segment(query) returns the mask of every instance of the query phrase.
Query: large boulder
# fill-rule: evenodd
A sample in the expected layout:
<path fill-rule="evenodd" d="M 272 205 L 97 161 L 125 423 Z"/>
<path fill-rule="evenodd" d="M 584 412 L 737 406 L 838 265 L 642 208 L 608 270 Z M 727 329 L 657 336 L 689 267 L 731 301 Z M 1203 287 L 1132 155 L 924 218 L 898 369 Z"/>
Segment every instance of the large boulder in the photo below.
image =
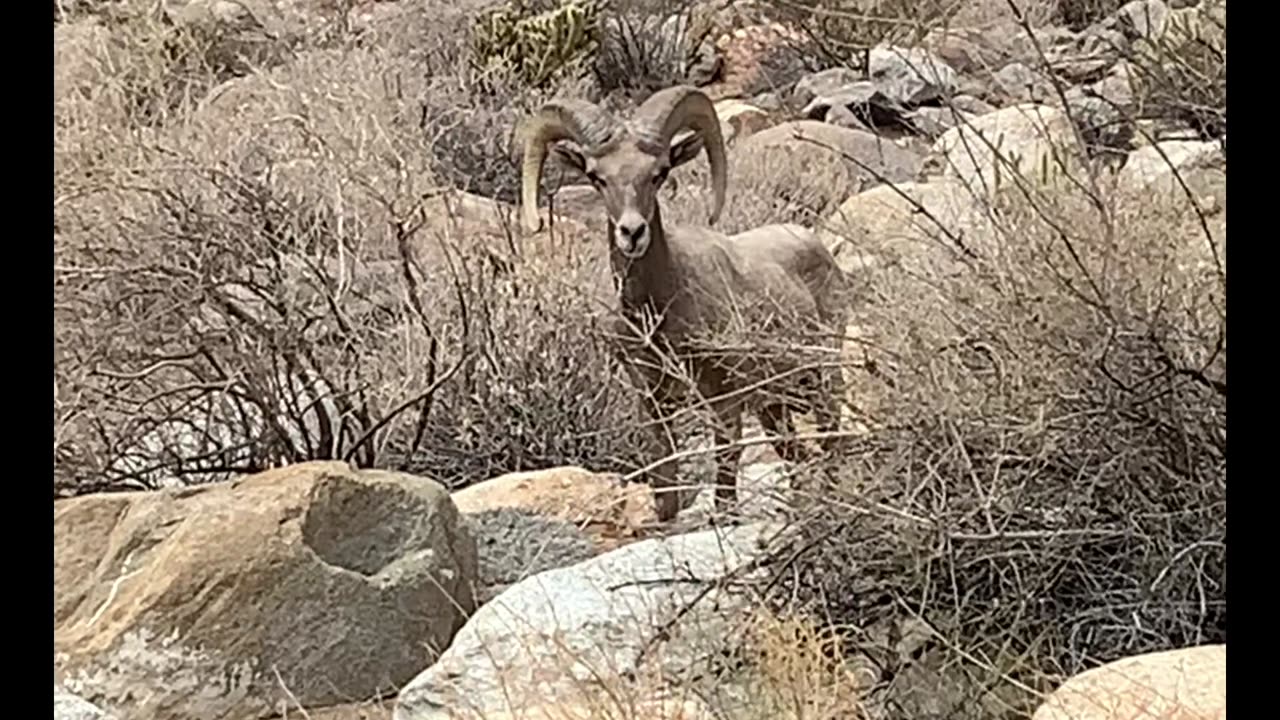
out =
<path fill-rule="evenodd" d="M 875 306 L 886 307 L 909 300 L 916 307 L 944 310 L 954 302 L 965 302 L 972 257 L 990 257 L 998 251 L 999 235 L 981 198 L 957 179 L 939 177 L 930 181 L 877 186 L 849 198 L 821 224 L 819 235 L 858 289 L 855 317 L 846 329 L 843 372 L 850 401 L 870 417 L 877 417 L 885 403 L 892 402 L 892 394 L 877 376 L 856 369 L 857 365 L 892 367 L 892 354 L 884 349 L 896 347 L 910 331 L 904 324 L 885 326 L 861 316 L 861 312 Z"/>
<path fill-rule="evenodd" d="M 1129 44 L 1124 34 L 1113 28 L 1102 26 L 1092 26 L 1079 33 L 1063 32 L 1048 32 L 1044 38 L 1044 58 L 1057 76 L 1068 84 L 1094 81 L 1129 51 Z"/>
<path fill-rule="evenodd" d="M 1077 86 L 1068 90 L 1065 94 L 1068 109 L 1079 130 L 1081 138 L 1091 156 L 1104 155 L 1123 157 L 1133 138 L 1134 126 L 1126 116 L 1124 110 L 1106 99 Z"/>
<path fill-rule="evenodd" d="M 1118 183 L 1133 190 L 1179 195 L 1185 194 L 1184 183 L 1197 201 L 1210 195 L 1220 207 L 1226 208 L 1226 157 L 1221 143 L 1210 141 L 1178 141 L 1174 140 L 1142 147 L 1132 152 L 1118 174 Z"/>
<path fill-rule="evenodd" d="M 485 603 L 514 583 L 539 572 L 572 565 L 638 539 L 646 529 L 657 525 L 652 489 L 646 484 L 625 484 L 617 474 L 591 472 L 580 467 L 566 466 L 543 470 L 509 473 L 467 487 L 454 493 L 452 497 L 477 545 L 478 563 L 477 602 Z"/>
<path fill-rule="evenodd" d="M 818 98 L 835 94 L 845 90 L 848 86 L 855 85 L 863 81 L 861 74 L 851 69 L 843 67 L 836 67 L 808 74 L 797 82 L 792 94 L 793 103 L 798 107 L 805 107 Z"/>
<path fill-rule="evenodd" d="M 919 47 L 908 48 L 889 45 L 880 45 L 870 50 L 868 73 L 871 79 L 884 94 L 903 105 L 914 107 L 922 104 L 938 102 L 955 94 L 958 86 L 956 71 L 938 55 L 927 48 Z"/>
<path fill-rule="evenodd" d="M 788 155 L 800 161 L 813 159 L 821 165 L 844 165 L 865 180 L 868 186 L 885 182 L 903 182 L 915 179 L 923 160 L 917 155 L 866 131 L 836 127 L 818 121 L 800 120 L 780 124 L 755 134 L 744 143 L 740 154 L 756 153 L 771 156 L 777 161 Z"/>
<path fill-rule="evenodd" d="M 874 83 L 863 81 L 850 84 L 832 92 L 815 97 L 801 110 L 801 114 L 808 119 L 822 119 L 829 123 L 850 127 L 872 128 L 883 135 L 900 134 L 894 131 L 902 130 L 913 132 L 918 131 L 911 119 L 910 111 L 880 91 Z M 853 121 L 845 119 L 851 116 Z"/>
<path fill-rule="evenodd" d="M 934 143 L 928 168 L 941 170 L 941 174 L 961 180 L 976 191 L 989 196 L 1000 188 L 1014 185 L 1014 175 L 1033 185 L 1057 185 L 1070 173 L 1076 173 L 1082 154 L 1075 131 L 1068 115 L 1057 108 L 1034 104 L 1020 104 L 974 118 L 970 124 L 949 129 Z"/>
<path fill-rule="evenodd" d="M 1033 720 L 1157 720 L 1165 718 L 1183 720 L 1220 720 L 1226 718 L 1226 646 L 1221 644 L 1177 649 L 1129 657 L 1082 672 L 1070 678 L 1049 695 L 1033 715 Z"/>
<path fill-rule="evenodd" d="M 390 720 L 392 712 L 389 701 L 384 699 L 346 704 L 321 708 L 305 708 L 305 712 L 293 712 L 281 716 L 281 720 L 296 716 L 305 720 Z"/>
<path fill-rule="evenodd" d="M 739 27 L 718 37 L 715 44 L 723 59 L 720 78 L 704 89 L 715 100 L 738 97 L 749 97 L 763 92 L 776 91 L 789 88 L 806 73 L 804 48 L 808 43 L 803 33 L 782 23 L 762 22 Z"/>
<path fill-rule="evenodd" d="M 53 712 L 54 720 L 113 720 L 105 713 L 101 709 L 78 696 L 55 687 L 54 692 L 54 708 Z"/>
<path fill-rule="evenodd" d="M 481 511 L 463 516 L 467 530 L 476 541 L 478 564 L 475 598 L 478 605 L 488 602 L 512 584 L 537 573 L 574 564 L 598 555 L 601 551 L 600 547 L 582 528 L 554 517 L 512 507 Z"/>
<path fill-rule="evenodd" d="M 716 113 L 721 122 L 726 143 L 743 140 L 751 135 L 764 129 L 770 125 L 769 114 L 763 109 L 742 101 L 733 99 L 719 101 L 715 105 Z"/>
<path fill-rule="evenodd" d="M 876 186 L 848 198 L 820 227 L 818 235 L 831 250 L 845 271 L 854 275 L 886 267 L 906 265 L 909 272 L 935 272 L 943 268 L 917 265 L 940 256 L 944 260 L 985 250 L 988 242 L 994 235 L 994 228 L 977 195 L 959 180 L 943 177 L 929 181 Z"/>
<path fill-rule="evenodd" d="M 1012 62 L 1032 59 L 1024 34 L 1013 21 L 1009 20 L 980 27 L 953 26 L 934 28 L 923 38 L 922 47 L 928 48 L 937 57 L 963 76 L 985 76 Z"/>
<path fill-rule="evenodd" d="M 1127 38 L 1155 40 L 1163 36 L 1168 25 L 1170 17 L 1170 8 L 1161 0 L 1132 0 L 1119 8 L 1114 16 L 1119 29 Z"/>
<path fill-rule="evenodd" d="M 273 713 L 284 700 L 315 708 L 371 697 L 410 678 L 435 659 L 471 611 L 476 559 L 473 541 L 459 526 L 458 514 L 444 487 L 431 480 L 394 472 L 354 469 L 342 462 L 313 462 L 267 471 L 232 482 L 161 492 L 92 495 L 54 502 L 55 682 L 122 719 L 253 718 Z"/>
<path fill-rule="evenodd" d="M 799 120 L 779 124 L 749 137 L 736 148 L 730 158 L 732 172 L 737 181 L 734 193 L 752 192 L 756 197 L 734 202 L 760 208 L 760 217 L 753 217 L 747 227 L 780 221 L 810 224 L 831 211 L 844 199 L 864 189 L 886 182 L 894 183 L 915 180 L 923 162 L 922 156 L 865 130 L 842 127 L 814 120 Z"/>
<path fill-rule="evenodd" d="M 1050 78 L 1045 74 L 1034 70 L 1029 66 L 1019 61 L 1008 64 L 993 74 L 991 83 L 994 93 L 1006 104 L 1023 102 L 1044 103 L 1056 98 L 1056 91 Z"/>
<path fill-rule="evenodd" d="M 646 528 L 657 524 L 652 489 L 646 484 L 624 484 L 620 476 L 610 473 L 597 473 L 573 465 L 542 470 L 508 473 L 467 487 L 453 493 L 453 500 L 461 513 L 471 514 L 502 509 L 520 509 L 560 520 L 581 527 L 597 540 L 602 549 L 611 549 L 637 536 Z"/>
<path fill-rule="evenodd" d="M 485 714 L 483 720 L 599 720 L 603 718 L 634 718 L 646 720 L 713 720 L 719 716 L 694 696 L 677 697 L 610 697 L 604 693 L 600 697 L 584 700 L 557 701 L 553 698 L 535 706 L 521 706 L 515 709 L 499 711 Z"/>
<path fill-rule="evenodd" d="M 545 572 L 524 580 L 480 608 L 465 625 L 441 659 L 402 688 L 395 710 L 395 720 L 456 720 L 505 717 L 514 710 L 554 701 L 558 704 L 590 703 L 603 691 L 633 698 L 628 678 L 683 677 L 701 660 L 732 648 L 735 623 L 743 621 L 750 608 L 748 598 L 732 590 L 725 578 L 758 579 L 756 563 L 770 556 L 779 528 L 770 524 L 751 524 L 635 543 L 570 567 Z"/>

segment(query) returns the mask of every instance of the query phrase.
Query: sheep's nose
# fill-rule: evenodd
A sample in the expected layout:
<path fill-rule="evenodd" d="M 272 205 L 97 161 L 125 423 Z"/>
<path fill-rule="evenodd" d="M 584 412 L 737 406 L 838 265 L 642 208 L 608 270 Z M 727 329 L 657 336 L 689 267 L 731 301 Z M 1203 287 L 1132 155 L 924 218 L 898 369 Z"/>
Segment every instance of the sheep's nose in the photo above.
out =
<path fill-rule="evenodd" d="M 627 221 L 623 220 L 617 226 L 618 232 L 622 238 L 634 243 L 642 237 L 648 225 L 642 221 Z"/>
<path fill-rule="evenodd" d="M 643 255 L 648 248 L 649 240 L 647 236 L 647 223 L 641 218 L 633 216 L 621 218 L 616 224 L 614 242 L 618 251 L 628 258 L 634 259 Z"/>

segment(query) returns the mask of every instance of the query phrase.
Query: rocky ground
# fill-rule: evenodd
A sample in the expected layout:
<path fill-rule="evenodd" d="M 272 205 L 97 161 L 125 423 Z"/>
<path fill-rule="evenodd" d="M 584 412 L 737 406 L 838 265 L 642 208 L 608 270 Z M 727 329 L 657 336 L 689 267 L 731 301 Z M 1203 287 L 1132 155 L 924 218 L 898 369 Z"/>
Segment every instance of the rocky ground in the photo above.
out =
<path fill-rule="evenodd" d="M 235 421 L 248 430 L 221 437 L 220 463 L 235 439 L 276 433 L 291 450 L 263 460 L 266 472 L 174 471 L 212 452 L 215 433 L 205 424 L 235 402 L 198 406 L 182 426 L 130 422 L 156 407 L 138 399 L 92 415 L 77 399 L 176 393 L 127 383 L 119 370 L 98 386 L 69 370 L 59 381 L 62 474 L 74 477 L 55 500 L 55 718 L 258 719 L 947 717 L 945 695 L 963 695 L 963 672 L 932 663 L 936 626 L 907 615 L 863 630 L 899 661 L 894 679 L 874 652 L 835 653 L 806 620 L 798 622 L 762 599 L 806 541 L 804 507 L 790 477 L 804 471 L 753 445 L 739 470 L 740 502 L 733 525 L 711 513 L 710 492 L 664 527 L 655 518 L 651 490 L 605 468 L 615 445 L 557 445 L 501 414 L 529 405 L 530 387 L 548 395 L 596 367 L 565 361 L 561 376 L 520 375 L 510 358 L 487 358 L 512 376 L 475 402 L 489 412 L 467 415 L 475 391 L 439 400 L 450 420 L 437 445 L 460 448 L 427 456 L 354 441 L 375 424 L 367 407 L 400 405 L 399 395 L 366 404 L 366 417 L 334 390 L 331 420 L 344 414 L 366 424 L 349 433 L 295 410 L 296 428 L 263 402 Z M 655 21 L 653 47 L 675 44 L 689 52 L 672 62 L 714 99 L 730 149 L 732 204 L 724 230 L 740 232 L 765 222 L 799 222 L 817 231 L 864 293 L 846 340 L 851 368 L 926 366 L 900 359 L 935 339 L 929 321 L 959 324 L 987 299 L 967 279 L 979 257 L 995 275 L 1038 246 L 1017 213 L 1089 192 L 1088 197 L 1130 198 L 1105 230 L 1152 226 L 1151 237 L 1170 238 L 1161 278 L 1172 289 L 1163 301 L 1138 285 L 1121 293 L 1146 309 L 1170 301 L 1184 324 L 1162 359 L 1225 398 L 1225 350 L 1204 339 L 1226 321 L 1203 304 L 1220 301 L 1225 275 L 1225 100 L 1206 106 L 1205 56 L 1225 66 L 1225 7 L 1212 1 L 1133 0 L 1080 23 L 1052 11 L 1019 17 L 974 1 L 944 26 L 868 47 L 860 67 L 817 55 L 804 24 L 751 5 L 705 6 L 711 29 L 694 43 L 685 23 Z M 126 84 L 102 60 L 142 50 L 117 40 L 136 30 L 113 14 L 129 3 L 55 2 L 55 242 L 78 250 L 103 274 L 120 261 L 83 230 L 105 217 L 129 229 L 122 237 L 202 237 L 199 253 L 185 245 L 171 279 L 210 273 L 197 257 L 214 257 L 226 237 L 267 237 L 288 222 L 251 229 L 229 222 L 147 234 L 146 214 L 165 207 L 161 191 L 143 205 L 126 205 L 96 184 L 124 187 L 142 175 L 106 172 L 137 145 L 194 149 L 185 161 L 253 175 L 262 155 L 276 152 L 270 182 L 298 189 L 302 206 L 380 186 L 307 224 L 367 238 L 351 246 L 358 255 L 289 263 L 276 257 L 277 274 L 226 302 L 211 283 L 164 332 L 176 337 L 227 338 L 233 319 L 262 326 L 273 307 L 341 307 L 345 325 L 370 329 L 343 347 L 376 348 L 401 375 L 379 369 L 378 382 L 414 390 L 473 372 L 460 358 L 451 371 L 435 349 L 462 321 L 430 327 L 431 307 L 403 311 L 401 278 L 414 276 L 403 252 L 409 223 L 467 242 L 471 256 L 416 248 L 425 267 L 449 267 L 450 257 L 484 280 L 476 296 L 521 306 L 556 303 L 538 284 L 501 286 L 503 277 L 537 265 L 540 279 L 582 272 L 571 283 L 592 293 L 591 256 L 603 213 L 591 188 L 571 180 L 551 197 L 557 235 L 536 240 L 556 244 L 556 258 L 525 256 L 512 239 L 511 167 L 468 171 L 477 185 L 445 191 L 461 164 L 395 158 L 378 134 L 418 123 L 357 96 L 343 75 L 394 55 L 429 65 L 429 49 L 405 45 L 395 31 L 422 21 L 422 3 L 159 3 L 159 26 L 205 28 L 247 66 L 194 99 L 169 100 L 183 115 L 135 122 L 138 105 L 118 104 L 117 90 L 157 81 L 132 64 Z M 984 717 L 1060 718 L 1225 717 L 1225 635 L 1097 666 L 1070 679 L 1039 667 L 1052 680 L 1034 689 L 1008 671 L 1009 701 L 1000 687 L 964 701 Z M 895 408 L 914 401 L 869 372 L 849 370 L 856 406 L 847 417 L 865 443 L 891 443 Z M 663 204 L 690 221 L 703 213 L 699 167 L 678 173 Z M 575 431 L 599 430 L 616 404 L 575 386 Z M 332 295 L 283 297 L 283 279 L 313 273 L 338 280 Z M 319 131 L 288 135 L 285 126 L 310 127 L 327 101 L 354 124 L 324 138 Z M 307 66 L 311 85 L 286 109 L 274 94 L 288 79 L 274 69 Z M 345 462 L 291 439 L 310 432 L 349 452 Z M 550 328 L 575 357 L 595 352 L 575 329 Z M 494 332 L 533 335 L 545 327 L 514 315 Z M 252 358 L 282 343 L 231 343 L 229 357 Z M 382 330 L 386 307 L 401 307 L 411 330 Z M 312 360 L 320 370 L 367 363 L 371 355 Z M 413 437 L 414 417 L 386 417 L 393 437 Z M 281 319 L 276 339 L 327 323 Z M 367 198 L 420 198 L 413 215 Z M 492 114 L 494 127 L 474 130 L 501 136 L 518 112 Z M 681 471 L 703 484 L 711 473 L 695 458 Z M 378 70 L 379 94 L 410 80 Z M 454 138 L 492 166 L 481 139 Z M 206 142 L 203 134 L 235 127 L 235 142 Z M 583 91 L 622 102 L 598 77 Z M 1008 371 L 999 383 L 1023 386 L 1041 381 Z M 180 383 L 232 385 L 194 371 Z M 200 353 L 170 351 L 154 364 L 181 362 Z M 296 386 L 244 374 L 277 392 Z M 499 314 L 484 304 L 469 306 L 467 317 Z M 487 472 L 506 463 L 534 471 Z M 305 365 L 305 351 L 281 365 Z"/>

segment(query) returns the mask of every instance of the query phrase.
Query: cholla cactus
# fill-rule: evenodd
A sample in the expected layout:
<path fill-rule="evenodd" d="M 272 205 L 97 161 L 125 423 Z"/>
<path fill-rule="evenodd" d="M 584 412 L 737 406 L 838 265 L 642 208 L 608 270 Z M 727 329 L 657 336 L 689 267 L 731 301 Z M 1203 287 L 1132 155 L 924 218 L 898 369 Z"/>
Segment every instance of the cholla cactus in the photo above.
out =
<path fill-rule="evenodd" d="M 540 87 L 564 72 L 576 70 L 581 60 L 592 55 L 598 49 L 601 0 L 563 0 L 553 9 L 536 14 L 521 0 L 515 0 L 512 4 L 496 8 L 480 15 L 472 28 L 472 54 L 475 65 L 483 71 L 501 68 L 512 72 L 529 86 Z"/>

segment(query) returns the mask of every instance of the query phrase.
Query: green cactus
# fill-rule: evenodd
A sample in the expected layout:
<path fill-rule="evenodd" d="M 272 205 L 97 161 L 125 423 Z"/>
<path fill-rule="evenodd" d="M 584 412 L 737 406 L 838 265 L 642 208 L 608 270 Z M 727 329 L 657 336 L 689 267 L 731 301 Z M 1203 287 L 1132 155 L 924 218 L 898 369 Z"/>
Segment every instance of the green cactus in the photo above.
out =
<path fill-rule="evenodd" d="M 523 82 L 532 87 L 540 87 L 580 67 L 580 61 L 592 55 L 599 45 L 599 24 L 602 5 L 601 0 L 563 0 L 554 8 L 537 14 L 521 0 L 513 0 L 510 4 L 493 9 L 480 15 L 473 24 L 471 48 L 473 65 L 482 72 L 500 69 L 510 70 Z"/>

